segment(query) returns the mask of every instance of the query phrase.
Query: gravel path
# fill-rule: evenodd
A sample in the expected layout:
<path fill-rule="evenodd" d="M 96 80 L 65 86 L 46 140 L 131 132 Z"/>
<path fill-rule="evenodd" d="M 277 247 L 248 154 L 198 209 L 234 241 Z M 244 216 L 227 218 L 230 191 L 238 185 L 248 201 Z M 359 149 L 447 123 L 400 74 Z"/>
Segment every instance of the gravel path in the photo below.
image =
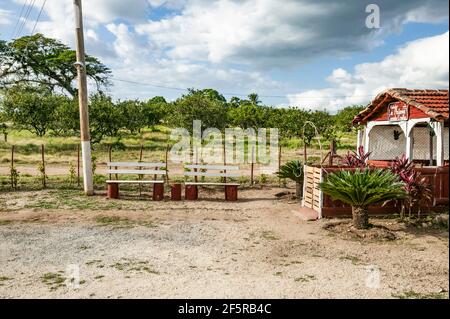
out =
<path fill-rule="evenodd" d="M 97 207 L 86 209 L 74 208 L 70 201 L 65 209 L 38 207 L 45 200 L 62 201 L 52 191 L 42 192 L 0 193 L 0 252 L 0 298 L 225 298 L 343 298 L 448 297 L 448 232 L 441 230 L 413 231 L 401 228 L 394 220 L 378 220 L 374 222 L 397 227 L 398 240 L 392 241 L 347 240 L 322 228 L 329 220 L 304 222 L 296 215 L 297 203 L 273 196 L 281 189 L 243 190 L 238 203 L 225 203 L 220 192 L 200 193 L 211 199 L 192 202 L 151 202 L 131 198 L 109 202 L 102 196 L 88 199 Z M 80 280 L 78 287 L 68 279 L 78 271 Z"/>

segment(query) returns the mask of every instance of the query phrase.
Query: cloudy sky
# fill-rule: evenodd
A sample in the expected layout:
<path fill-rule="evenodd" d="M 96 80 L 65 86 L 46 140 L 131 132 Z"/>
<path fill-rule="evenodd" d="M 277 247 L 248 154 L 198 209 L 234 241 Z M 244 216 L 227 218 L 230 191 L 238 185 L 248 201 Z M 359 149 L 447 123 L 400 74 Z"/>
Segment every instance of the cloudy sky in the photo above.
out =
<path fill-rule="evenodd" d="M 366 103 L 382 90 L 389 87 L 428 88 L 449 88 L 449 65 L 448 0 L 334 0 L 84 0 L 83 4 L 85 23 L 85 37 L 87 53 L 98 57 L 113 70 L 113 81 L 109 91 L 116 98 L 135 98 L 144 99 L 161 94 L 170 100 L 182 95 L 186 88 L 215 88 L 227 97 L 257 92 L 264 103 L 282 106 L 292 105 L 314 109 L 326 109 L 333 112 L 347 105 Z M 0 38 L 6 40 L 30 34 L 42 5 L 46 3 L 35 31 L 60 40 L 73 48 L 74 43 L 73 0 L 0 0 Z M 380 28 L 368 28 L 366 6 L 372 3 L 378 5 L 380 12 Z M 28 19 L 19 20 L 22 7 L 25 14 L 30 7 Z"/>

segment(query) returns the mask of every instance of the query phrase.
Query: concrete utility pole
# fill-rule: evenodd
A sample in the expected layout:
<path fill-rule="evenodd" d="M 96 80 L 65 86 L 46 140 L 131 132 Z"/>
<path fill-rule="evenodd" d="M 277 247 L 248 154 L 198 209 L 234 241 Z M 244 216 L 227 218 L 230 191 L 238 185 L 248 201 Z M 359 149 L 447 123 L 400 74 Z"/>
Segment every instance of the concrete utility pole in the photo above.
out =
<path fill-rule="evenodd" d="M 76 54 L 77 62 L 75 63 L 78 75 L 78 92 L 79 102 L 80 124 L 82 155 L 83 177 L 84 191 L 86 195 L 93 195 L 93 182 L 92 173 L 91 152 L 90 137 L 89 124 L 88 105 L 87 84 L 85 62 L 84 37 L 83 32 L 82 9 L 81 0 L 73 0 L 75 12 L 75 22 L 76 44 Z"/>

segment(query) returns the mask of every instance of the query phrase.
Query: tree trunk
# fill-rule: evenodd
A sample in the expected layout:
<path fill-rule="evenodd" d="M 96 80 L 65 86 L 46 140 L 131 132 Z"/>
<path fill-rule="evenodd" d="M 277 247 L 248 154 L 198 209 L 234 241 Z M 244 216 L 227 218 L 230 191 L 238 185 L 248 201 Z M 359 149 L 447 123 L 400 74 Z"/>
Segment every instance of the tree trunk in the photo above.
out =
<path fill-rule="evenodd" d="M 366 207 L 357 207 L 353 206 L 352 208 L 353 226 L 358 229 L 365 229 L 369 227 L 368 216 L 368 208 Z"/>
<path fill-rule="evenodd" d="M 301 182 L 296 182 L 296 196 L 297 200 L 301 200 L 302 199 L 303 187 L 303 183 Z"/>

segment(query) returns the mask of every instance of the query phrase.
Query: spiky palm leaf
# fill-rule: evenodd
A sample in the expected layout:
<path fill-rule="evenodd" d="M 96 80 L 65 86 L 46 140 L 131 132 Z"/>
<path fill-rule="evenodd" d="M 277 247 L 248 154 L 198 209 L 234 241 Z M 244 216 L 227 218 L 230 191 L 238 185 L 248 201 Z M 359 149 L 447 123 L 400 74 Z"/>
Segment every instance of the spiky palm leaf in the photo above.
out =
<path fill-rule="evenodd" d="M 281 165 L 280 170 L 276 173 L 277 177 L 284 179 L 286 179 L 284 178 L 290 179 L 298 183 L 301 183 L 303 179 L 303 165 L 300 161 L 296 160 L 293 160 Z"/>
<path fill-rule="evenodd" d="M 397 176 L 386 170 L 376 170 L 364 169 L 366 170 L 346 171 L 339 171 L 328 175 L 326 181 L 320 184 L 322 191 L 326 194 L 330 195 L 333 199 L 341 201 L 355 207 L 364 207 L 392 200 L 404 198 L 406 194 L 404 190 L 404 184 L 400 182 Z"/>

